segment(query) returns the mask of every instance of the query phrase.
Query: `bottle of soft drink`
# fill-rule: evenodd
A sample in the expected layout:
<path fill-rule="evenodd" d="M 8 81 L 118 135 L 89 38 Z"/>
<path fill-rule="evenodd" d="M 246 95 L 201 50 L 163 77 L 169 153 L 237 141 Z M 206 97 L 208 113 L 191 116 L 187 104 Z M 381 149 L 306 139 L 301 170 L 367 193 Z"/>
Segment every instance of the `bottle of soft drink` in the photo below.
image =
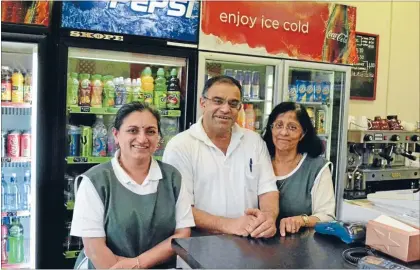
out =
<path fill-rule="evenodd" d="M 97 157 L 105 157 L 106 155 L 107 135 L 107 131 L 103 121 L 103 116 L 101 115 L 97 115 L 97 118 L 95 123 L 92 128 L 93 130 L 93 143 L 92 156 Z"/>
<path fill-rule="evenodd" d="M 167 108 L 170 109 L 179 109 L 180 107 L 180 103 L 181 99 L 180 94 L 180 89 L 179 80 L 177 74 L 177 70 L 178 69 L 174 68 L 171 71 L 171 76 L 169 82 L 168 90 L 167 95 Z"/>
<path fill-rule="evenodd" d="M 133 100 L 133 90 L 134 84 L 133 86 L 131 78 L 126 78 L 125 81 L 126 97 L 126 103 L 131 103 Z"/>
<path fill-rule="evenodd" d="M 32 101 L 32 92 L 31 94 L 32 88 L 32 75 L 29 69 L 25 75 L 24 82 L 24 102 L 27 103 L 31 103 Z"/>
<path fill-rule="evenodd" d="M 78 73 L 75 73 L 73 72 L 69 74 L 67 82 L 67 106 L 77 106 L 78 104 L 79 86 Z"/>
<path fill-rule="evenodd" d="M 90 74 L 82 73 L 83 74 L 79 74 L 79 106 L 91 106 L 91 92 L 92 90 L 91 85 Z"/>
<path fill-rule="evenodd" d="M 25 173 L 22 190 L 21 197 L 21 209 L 24 210 L 29 210 L 30 208 L 31 200 L 31 196 L 30 177 L 30 173 L 31 172 L 27 171 Z"/>
<path fill-rule="evenodd" d="M 112 157 L 114 156 L 117 149 L 115 142 L 115 141 L 113 133 L 113 124 L 111 124 L 108 129 L 107 134 L 107 156 Z"/>
<path fill-rule="evenodd" d="M 246 105 L 245 110 L 245 128 L 249 129 L 250 130 L 255 130 L 255 113 L 252 104 L 244 104 Z"/>
<path fill-rule="evenodd" d="M 24 87 L 24 79 L 23 75 L 20 70 L 16 69 L 15 69 L 12 76 L 12 102 L 17 103 L 23 103 L 24 97 L 23 99 L 24 93 L 23 89 Z"/>
<path fill-rule="evenodd" d="M 21 263 L 24 261 L 24 233 L 22 223 L 21 225 L 20 220 L 17 216 L 16 218 L 13 218 L 9 228 L 8 242 L 9 246 L 8 261 L 10 264 Z"/>
<path fill-rule="evenodd" d="M 102 108 L 103 104 L 103 87 L 102 76 L 98 74 L 96 74 L 92 76 L 92 80 L 91 82 L 92 86 L 91 95 L 91 107 Z"/>
<path fill-rule="evenodd" d="M 3 222 L 4 218 L 2 221 L 1 230 L 1 263 L 4 264 L 8 262 L 7 251 L 8 233 L 8 229 L 7 225 Z"/>
<path fill-rule="evenodd" d="M 166 81 L 165 76 L 164 78 L 165 73 L 163 68 L 159 68 L 157 72 L 157 77 L 155 81 L 154 98 L 154 104 L 157 109 L 164 109 L 166 108 L 166 104 L 167 90 Z"/>
<path fill-rule="evenodd" d="M 144 94 L 144 102 L 150 105 L 153 105 L 153 99 L 154 83 L 154 79 L 152 76 L 152 71 L 150 67 L 146 67 L 143 71 L 141 75 L 141 88 Z"/>
<path fill-rule="evenodd" d="M 16 174 L 14 173 L 12 173 L 12 175 L 10 179 L 10 183 L 8 185 L 7 196 L 8 194 L 7 206 L 9 211 L 14 211 L 18 210 L 19 206 L 19 190 L 16 181 Z"/>
<path fill-rule="evenodd" d="M 118 108 L 119 108 L 126 103 L 127 99 L 127 95 L 126 86 L 125 86 L 123 77 L 119 77 L 115 79 L 115 107 Z"/>
<path fill-rule="evenodd" d="M 2 180 L 1 186 L 2 190 L 1 191 L 1 196 L 2 212 L 4 212 L 8 210 L 8 204 L 7 206 L 8 200 L 8 195 L 7 190 L 8 192 L 8 186 L 6 181 L 5 180 L 3 172 L 2 175 L 1 182 Z"/>
<path fill-rule="evenodd" d="M 113 76 L 109 75 L 103 77 L 103 85 L 104 83 L 103 92 L 103 106 L 104 108 L 109 107 L 114 107 L 115 103 L 115 87 L 114 80 Z"/>

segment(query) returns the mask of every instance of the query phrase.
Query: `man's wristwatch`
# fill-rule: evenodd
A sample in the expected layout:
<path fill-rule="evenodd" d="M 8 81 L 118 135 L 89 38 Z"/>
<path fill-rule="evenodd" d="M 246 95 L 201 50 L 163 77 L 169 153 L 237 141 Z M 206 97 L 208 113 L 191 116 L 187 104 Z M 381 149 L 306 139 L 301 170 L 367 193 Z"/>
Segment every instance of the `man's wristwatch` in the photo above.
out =
<path fill-rule="evenodd" d="M 301 216 L 304 222 L 304 227 L 308 227 L 307 226 L 309 223 L 309 217 L 305 214 L 301 215 Z"/>

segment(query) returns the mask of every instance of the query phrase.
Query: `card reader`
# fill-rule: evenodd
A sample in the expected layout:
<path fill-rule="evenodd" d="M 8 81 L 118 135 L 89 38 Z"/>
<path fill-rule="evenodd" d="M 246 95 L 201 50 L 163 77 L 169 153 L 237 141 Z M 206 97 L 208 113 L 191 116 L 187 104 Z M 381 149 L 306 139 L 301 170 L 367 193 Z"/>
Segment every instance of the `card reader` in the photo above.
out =
<path fill-rule="evenodd" d="M 385 259 L 379 257 L 373 256 L 366 256 L 362 258 L 357 262 L 358 269 L 411 269 L 404 266 Z"/>
<path fill-rule="evenodd" d="M 340 221 L 331 221 L 329 222 L 320 222 L 316 224 L 314 228 L 316 233 L 331 235 L 335 236 L 339 238 L 344 242 L 348 244 L 356 242 L 361 242 L 365 240 L 366 234 L 366 228 L 364 224 L 360 223 L 351 223 Z"/>

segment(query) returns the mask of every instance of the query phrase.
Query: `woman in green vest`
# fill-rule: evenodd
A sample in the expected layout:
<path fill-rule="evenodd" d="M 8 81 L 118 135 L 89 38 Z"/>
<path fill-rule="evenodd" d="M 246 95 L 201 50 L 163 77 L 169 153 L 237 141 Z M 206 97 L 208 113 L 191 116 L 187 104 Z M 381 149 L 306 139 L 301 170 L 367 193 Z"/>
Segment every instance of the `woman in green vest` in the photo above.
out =
<path fill-rule="evenodd" d="M 280 211 L 277 221 L 280 234 L 285 237 L 286 233 L 297 233 L 301 227 L 313 227 L 318 221 L 329 221 L 335 219 L 335 199 L 330 167 L 332 164 L 321 156 L 324 151 L 323 143 L 316 134 L 315 129 L 305 107 L 293 102 L 283 102 L 275 107 L 269 116 L 267 126 L 263 136 L 272 159 L 273 168 L 277 178 L 277 186 L 280 193 L 279 205 Z"/>
<path fill-rule="evenodd" d="M 190 227 L 195 226 L 191 208 L 186 199 L 186 193 L 181 183 L 181 174 L 172 166 L 153 159 L 152 155 L 158 147 L 160 136 L 160 117 L 157 111 L 142 103 L 135 102 L 125 105 L 119 110 L 116 116 L 113 131 L 114 138 L 119 149 L 111 161 L 95 166 L 83 174 L 81 182 L 77 192 L 71 230 L 71 235 L 81 237 L 83 241 L 84 247 L 77 260 L 75 267 L 79 269 L 96 268 L 104 269 L 109 268 L 169 268 L 175 266 L 174 253 L 171 248 L 171 238 L 190 237 Z"/>

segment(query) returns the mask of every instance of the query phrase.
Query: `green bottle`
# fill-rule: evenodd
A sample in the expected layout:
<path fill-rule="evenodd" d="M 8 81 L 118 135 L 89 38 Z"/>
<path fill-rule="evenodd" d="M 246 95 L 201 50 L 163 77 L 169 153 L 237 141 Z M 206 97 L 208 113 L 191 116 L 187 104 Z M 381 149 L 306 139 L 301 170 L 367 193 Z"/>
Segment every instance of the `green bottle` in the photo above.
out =
<path fill-rule="evenodd" d="M 75 73 L 73 72 L 69 74 L 67 82 L 67 106 L 77 106 L 78 104 L 79 80 L 78 82 L 78 73 Z"/>
<path fill-rule="evenodd" d="M 19 218 L 12 218 L 12 222 L 9 229 L 8 244 L 9 244 L 8 263 L 12 264 L 21 263 L 24 261 L 24 236 L 23 227 L 21 223 L 20 222 Z"/>
<path fill-rule="evenodd" d="M 157 109 L 166 109 L 166 104 L 167 88 L 165 76 L 165 72 L 163 68 L 159 68 L 157 72 L 157 77 L 155 81 L 155 85 L 154 92 L 155 90 L 154 97 L 154 104 Z"/>
<path fill-rule="evenodd" d="M 108 75 L 103 77 L 103 84 L 104 82 L 103 91 L 103 96 L 104 94 L 103 101 L 103 107 L 106 108 L 110 107 L 113 108 L 115 104 L 115 86 L 113 80 L 114 77 L 110 75 Z"/>

